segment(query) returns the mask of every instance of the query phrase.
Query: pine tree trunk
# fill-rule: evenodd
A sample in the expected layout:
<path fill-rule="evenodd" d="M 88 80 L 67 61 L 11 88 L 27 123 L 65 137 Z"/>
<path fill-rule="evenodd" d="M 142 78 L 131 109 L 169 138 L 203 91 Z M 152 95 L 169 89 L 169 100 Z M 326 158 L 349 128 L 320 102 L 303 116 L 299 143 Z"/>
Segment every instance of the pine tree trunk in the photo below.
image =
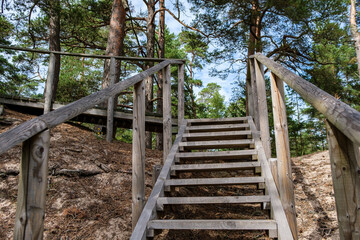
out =
<path fill-rule="evenodd" d="M 61 8 L 60 7 L 60 2 L 59 0 L 49 1 L 50 5 L 50 9 L 49 13 L 50 17 L 49 22 L 49 50 L 52 51 L 61 51 L 60 42 L 60 16 L 59 18 Z M 52 101 L 55 101 L 56 97 L 56 93 L 59 80 L 60 68 L 60 55 L 55 55 L 55 61 L 54 76 L 52 88 Z M 47 92 L 45 88 L 44 93 Z"/>
<path fill-rule="evenodd" d="M 159 47 L 159 58 L 165 58 L 165 11 L 161 11 L 159 14 L 159 31 L 158 35 Z M 157 98 L 158 98 L 156 110 L 158 114 L 163 114 L 163 103 L 162 99 L 163 81 L 163 73 L 161 70 L 158 74 L 158 81 Z M 163 149 L 163 134 L 161 133 L 157 133 L 156 138 L 156 149 L 161 150 Z M 165 0 L 160 0 L 159 3 L 159 9 L 165 8 Z"/>
<path fill-rule="evenodd" d="M 120 56 L 124 54 L 123 50 L 124 46 L 125 31 L 126 11 L 128 8 L 126 0 L 113 0 L 112 11 L 110 22 L 109 34 L 107 44 L 106 51 L 106 55 L 116 56 Z M 103 89 L 109 87 L 111 79 L 110 78 L 110 59 L 106 59 L 104 62 L 104 67 L 102 87 Z M 115 83 L 119 82 L 120 78 L 121 70 L 121 61 L 116 59 L 115 80 L 114 78 Z M 107 101 L 102 104 L 102 107 L 107 108 Z M 117 131 L 113 131 L 114 137 Z M 117 101 L 115 101 L 115 108 L 117 104 Z M 104 128 L 102 131 L 105 132 Z M 117 100 L 117 97 L 114 98 Z"/>
<path fill-rule="evenodd" d="M 358 66 L 358 70 L 359 76 L 360 78 L 360 34 L 359 34 L 356 22 L 356 0 L 351 0 L 350 15 L 350 26 L 352 37 L 354 41 L 356 53 L 357 60 Z"/>
<path fill-rule="evenodd" d="M 147 23 L 147 43 L 146 47 L 147 51 L 147 56 L 148 58 L 152 58 L 154 57 L 155 41 L 155 25 L 153 15 L 154 17 L 155 9 L 155 1 L 153 0 L 148 0 L 147 5 L 148 12 Z M 152 100 L 153 98 L 153 78 L 154 77 L 150 76 L 149 77 L 145 79 L 145 111 L 148 112 L 152 113 L 154 109 Z M 146 148 L 152 149 L 152 132 L 146 132 Z M 154 64 L 150 62 L 148 62 L 146 68 L 151 68 Z"/>

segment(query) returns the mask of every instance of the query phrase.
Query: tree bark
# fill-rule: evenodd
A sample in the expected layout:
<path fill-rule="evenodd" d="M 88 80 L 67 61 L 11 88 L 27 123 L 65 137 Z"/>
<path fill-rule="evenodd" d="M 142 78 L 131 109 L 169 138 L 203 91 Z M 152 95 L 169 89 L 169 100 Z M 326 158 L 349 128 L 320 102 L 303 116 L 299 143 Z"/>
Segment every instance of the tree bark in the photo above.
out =
<path fill-rule="evenodd" d="M 112 11 L 110 22 L 109 34 L 107 44 L 106 51 L 106 55 L 119 56 L 124 54 L 123 48 L 124 44 L 123 43 L 125 36 L 125 27 L 126 13 L 125 9 L 127 9 L 127 5 L 125 0 L 113 0 Z M 107 88 L 110 84 L 110 59 L 106 59 L 104 63 L 104 68 L 102 88 Z M 116 60 L 115 83 L 119 82 L 121 71 L 121 61 Z"/>
<path fill-rule="evenodd" d="M 147 51 L 147 56 L 148 58 L 152 58 L 154 57 L 155 41 L 155 28 L 154 17 L 153 17 L 155 13 L 155 1 L 153 0 L 148 0 L 147 5 L 148 12 L 147 23 L 147 43 L 146 47 Z M 150 76 L 149 77 L 145 79 L 145 111 L 148 112 L 153 112 L 153 101 L 152 103 L 153 95 L 153 78 L 154 77 Z M 146 132 L 146 148 L 152 148 L 152 133 L 150 132 Z M 147 64 L 146 69 L 150 68 L 155 64 L 151 62 L 150 62 L 148 63 Z"/>
<path fill-rule="evenodd" d="M 158 35 L 159 47 L 158 57 L 161 58 L 165 58 L 165 11 L 160 11 L 159 20 L 159 31 Z M 163 92 L 163 72 L 159 70 L 158 77 L 158 82 L 157 97 L 158 99 L 157 103 L 157 107 L 156 109 L 158 114 L 163 114 L 163 104 L 162 100 Z M 156 147 L 159 151 L 163 149 L 163 134 L 161 133 L 157 133 L 156 140 Z M 165 8 L 165 0 L 160 0 L 159 3 L 159 9 Z"/>
<path fill-rule="evenodd" d="M 49 1 L 50 6 L 49 13 L 50 18 L 49 21 L 49 50 L 52 51 L 61 51 L 60 42 L 60 10 L 61 10 L 60 6 L 60 2 L 59 0 L 55 0 L 53 1 Z M 60 68 L 60 55 L 56 54 L 55 57 L 55 62 L 53 79 L 53 83 L 51 91 L 52 91 L 52 102 L 55 101 L 57 88 L 59 80 Z M 44 94 L 45 96 L 46 89 L 44 90 Z"/>
<path fill-rule="evenodd" d="M 356 22 L 356 0 L 351 0 L 350 15 L 350 24 L 351 34 L 354 41 L 356 53 L 357 60 L 358 66 L 358 70 L 359 76 L 360 78 L 360 34 L 359 34 Z"/>

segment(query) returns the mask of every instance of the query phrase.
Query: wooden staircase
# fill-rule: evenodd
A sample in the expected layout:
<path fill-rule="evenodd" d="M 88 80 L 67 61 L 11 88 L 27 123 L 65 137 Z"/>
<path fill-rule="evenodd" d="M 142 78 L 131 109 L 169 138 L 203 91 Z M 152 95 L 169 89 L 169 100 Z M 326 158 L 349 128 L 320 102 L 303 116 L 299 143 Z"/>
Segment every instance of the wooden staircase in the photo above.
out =
<path fill-rule="evenodd" d="M 132 235 L 131 239 L 142 239 L 155 237 L 163 230 L 194 230 L 227 231 L 231 230 L 240 231 L 266 231 L 268 238 L 293 239 L 265 154 L 258 133 L 251 117 L 243 117 L 241 118 L 209 119 L 196 119 L 188 120 L 180 130 L 169 157 L 165 163 L 158 180 Z M 184 235 L 176 233 L 165 237 L 165 239 L 184 239 Z M 224 239 L 220 236 L 211 235 L 218 239 Z M 218 208 L 223 209 L 217 213 Z M 199 217 L 206 215 L 204 219 Z M 197 211 L 198 206 L 201 210 Z"/>

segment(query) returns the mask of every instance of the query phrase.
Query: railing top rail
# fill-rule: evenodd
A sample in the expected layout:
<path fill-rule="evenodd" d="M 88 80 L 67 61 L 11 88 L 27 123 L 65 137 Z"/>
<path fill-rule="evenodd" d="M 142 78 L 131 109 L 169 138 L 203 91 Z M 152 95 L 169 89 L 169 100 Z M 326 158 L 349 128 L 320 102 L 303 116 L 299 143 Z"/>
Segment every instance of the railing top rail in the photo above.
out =
<path fill-rule="evenodd" d="M 0 137 L 0 155 L 12 147 L 47 129 L 52 128 L 71 119 L 96 105 L 105 101 L 111 97 L 141 81 L 147 77 L 152 75 L 170 64 L 178 64 L 179 60 L 166 60 L 136 75 L 118 83 L 108 88 L 102 90 L 80 99 L 65 106 L 43 115 L 26 122 L 1 134 Z"/>
<path fill-rule="evenodd" d="M 252 56 L 271 70 L 277 77 L 285 82 L 301 96 L 306 101 L 316 108 L 320 112 L 333 124 L 350 139 L 355 143 L 360 144 L 360 112 L 359 112 L 317 87 L 281 65 L 261 54 L 258 53 Z"/>
<path fill-rule="evenodd" d="M 23 48 L 14 46 L 0 45 L 0 48 L 20 51 L 33 52 L 43 54 L 51 54 L 51 53 L 59 55 L 69 56 L 84 57 L 90 58 L 109 59 L 114 58 L 116 59 L 130 61 L 134 61 L 155 62 L 160 62 L 168 60 L 170 60 L 174 61 L 173 64 L 182 64 L 187 60 L 183 59 L 176 59 L 156 58 L 152 58 L 132 57 L 121 56 L 103 55 L 87 54 L 75 53 L 65 52 L 36 49 Z"/>

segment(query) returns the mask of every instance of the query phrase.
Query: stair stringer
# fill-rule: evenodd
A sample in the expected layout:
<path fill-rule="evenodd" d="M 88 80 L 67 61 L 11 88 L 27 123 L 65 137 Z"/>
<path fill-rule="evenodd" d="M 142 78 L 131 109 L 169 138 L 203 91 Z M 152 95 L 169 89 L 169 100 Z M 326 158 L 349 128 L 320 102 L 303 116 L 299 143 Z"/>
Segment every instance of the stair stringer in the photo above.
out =
<path fill-rule="evenodd" d="M 276 220 L 278 229 L 278 239 L 283 240 L 292 240 L 294 239 L 283 207 L 280 198 L 273 176 L 271 172 L 270 166 L 265 154 L 262 142 L 261 143 L 259 132 L 258 132 L 251 116 L 248 116 L 248 121 L 251 130 L 253 134 L 253 138 L 255 142 L 255 148 L 258 153 L 258 160 L 261 166 L 269 196 L 271 200 L 271 212 L 272 210 L 274 220 Z"/>

